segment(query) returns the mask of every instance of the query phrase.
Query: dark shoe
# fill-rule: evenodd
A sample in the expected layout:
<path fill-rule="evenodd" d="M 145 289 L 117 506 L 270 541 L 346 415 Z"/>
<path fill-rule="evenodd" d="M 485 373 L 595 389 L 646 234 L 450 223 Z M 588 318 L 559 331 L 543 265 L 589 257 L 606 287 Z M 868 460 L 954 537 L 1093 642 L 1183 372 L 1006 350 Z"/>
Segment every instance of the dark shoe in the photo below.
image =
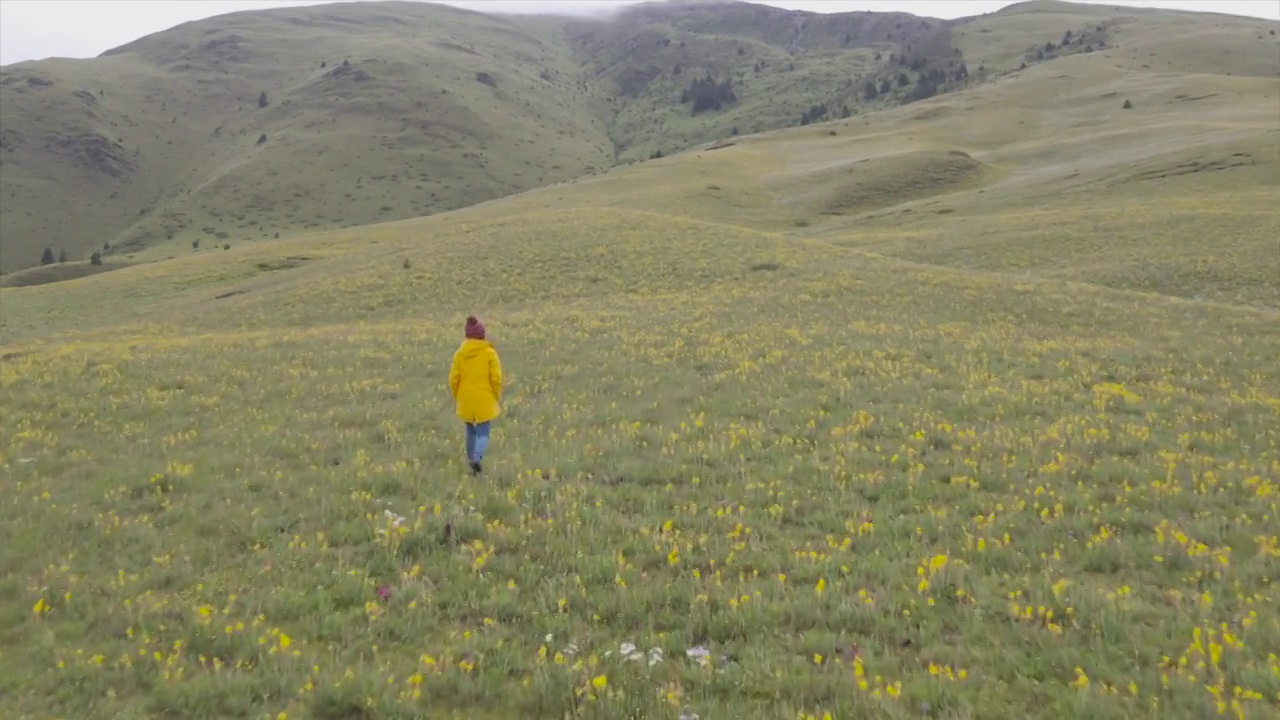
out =
<path fill-rule="evenodd" d="M 470 463 L 470 467 L 474 475 L 479 475 L 482 471 L 482 466 L 480 462 L 473 461 Z"/>

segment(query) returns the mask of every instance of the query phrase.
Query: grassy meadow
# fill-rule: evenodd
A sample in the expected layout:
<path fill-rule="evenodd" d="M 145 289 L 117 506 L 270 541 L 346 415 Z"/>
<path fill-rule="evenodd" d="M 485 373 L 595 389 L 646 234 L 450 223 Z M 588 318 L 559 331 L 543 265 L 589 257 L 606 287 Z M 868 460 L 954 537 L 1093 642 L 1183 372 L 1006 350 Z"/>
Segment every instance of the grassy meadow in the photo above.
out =
<path fill-rule="evenodd" d="M 1280 188 L 1273 78 L 1144 72 L 1097 53 L 1034 66 L 989 86 L 846 120 L 750 136 L 433 216 L 187 252 L 51 284 L 0 287 L 0 699 L 5 718 L 221 718 L 350 720 L 411 718 L 934 719 L 1042 718 L 1269 719 L 1280 715 L 1280 253 L 1274 252 Z M 468 313 L 486 321 L 509 382 L 483 477 L 470 476 L 445 380 Z"/>
<path fill-rule="evenodd" d="M 1274 600 L 1280 389 L 1280 326 L 1271 315 L 1090 288 L 938 269 L 709 225 L 607 210 L 456 229 L 415 254 L 407 245 L 359 271 L 252 306 L 190 311 L 179 321 L 47 341 L 3 362 L 4 425 L 3 690 L 16 717 L 871 717 L 1206 717 L 1267 717 L 1280 699 L 1280 630 Z M 512 379 L 485 477 L 470 479 L 461 463 L 461 435 L 442 387 L 462 311 L 482 306 Z M 535 246 L 533 232 L 565 236 L 554 253 L 501 256 L 497 245 Z M 618 265 L 646 289 L 614 284 Z M 494 266 L 466 267 L 478 247 Z M 319 323 L 318 308 L 332 308 L 340 318 Z M 100 278 L 123 283 L 132 269 Z"/>

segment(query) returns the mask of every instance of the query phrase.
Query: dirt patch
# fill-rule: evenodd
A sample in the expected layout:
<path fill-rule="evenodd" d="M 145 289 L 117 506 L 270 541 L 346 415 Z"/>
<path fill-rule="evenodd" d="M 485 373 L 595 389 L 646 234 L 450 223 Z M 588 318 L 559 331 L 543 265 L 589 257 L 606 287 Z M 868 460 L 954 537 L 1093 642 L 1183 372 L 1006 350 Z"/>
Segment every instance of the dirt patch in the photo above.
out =
<path fill-rule="evenodd" d="M 1216 97 L 1219 93 L 1211 93 L 1205 95 L 1190 97 L 1186 95 L 1176 95 L 1174 99 L 1182 102 L 1195 102 L 1209 98 Z"/>
<path fill-rule="evenodd" d="M 45 149 L 53 153 L 71 157 L 83 167 L 117 178 L 136 170 L 136 164 L 128 156 L 123 145 L 97 133 L 82 133 L 80 134 L 51 134 L 45 138 Z"/>
<path fill-rule="evenodd" d="M 257 263 L 257 267 L 260 271 L 267 272 L 291 269 L 299 267 L 306 262 L 312 259 L 310 256 L 291 256 L 278 260 L 266 261 Z"/>
<path fill-rule="evenodd" d="M 475 55 L 479 55 L 479 53 L 473 49 L 453 42 L 436 42 L 435 45 L 440 48 Z"/>
<path fill-rule="evenodd" d="M 0 85 L 13 88 L 17 93 L 23 93 L 30 89 L 40 89 L 49 87 L 53 85 L 52 81 L 38 75 L 20 75 L 16 73 L 6 73 L 0 73 Z"/>
<path fill-rule="evenodd" d="M 362 82 L 372 80 L 373 76 L 363 70 L 357 69 L 349 65 L 344 65 L 335 68 L 326 73 L 327 77 L 337 79 L 348 78 L 353 81 L 358 82 Z"/>
<path fill-rule="evenodd" d="M 81 278 L 134 266 L 137 263 L 114 262 L 97 265 L 87 262 L 69 262 L 67 263 L 41 266 L 18 271 L 0 277 L 0 288 L 10 288 L 34 286 Z"/>
<path fill-rule="evenodd" d="M 12 151 L 22 144 L 23 138 L 19 132 L 10 128 L 0 128 L 0 150 Z"/>
<path fill-rule="evenodd" d="M 200 46 L 200 55 L 232 63 L 245 62 L 252 58 L 253 54 L 249 44 L 245 42 L 245 38 L 235 33 L 207 41 Z"/>
<path fill-rule="evenodd" d="M 1248 153 L 1235 153 L 1229 158 L 1203 162 L 1198 160 L 1181 163 L 1170 167 L 1158 168 L 1137 173 L 1132 177 L 1136 180 L 1147 180 L 1173 177 L 1201 172 L 1208 172 L 1225 170 L 1253 165 L 1257 163 Z"/>
<path fill-rule="evenodd" d="M 219 300 L 229 298 L 238 295 L 244 294 L 248 292 L 247 290 L 237 289 L 215 296 L 213 300 Z"/>

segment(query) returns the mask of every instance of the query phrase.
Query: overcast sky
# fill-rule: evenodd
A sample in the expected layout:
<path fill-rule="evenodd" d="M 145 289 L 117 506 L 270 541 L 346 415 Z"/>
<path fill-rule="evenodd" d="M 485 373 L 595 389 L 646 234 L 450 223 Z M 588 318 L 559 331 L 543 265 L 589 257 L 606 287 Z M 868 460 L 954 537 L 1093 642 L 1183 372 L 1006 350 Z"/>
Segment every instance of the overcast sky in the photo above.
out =
<path fill-rule="evenodd" d="M 86 58 L 180 23 L 242 10 L 322 4 L 323 0 L 0 0 L 0 65 L 49 57 Z M 998 0 L 754 0 L 763 4 L 818 12 L 873 11 L 903 11 L 923 16 L 950 18 L 990 13 L 1012 3 Z M 443 0 L 444 4 L 492 12 L 593 12 L 628 4 L 636 0 Z M 1101 4 L 1157 7 L 1208 11 L 1280 19 L 1280 0 L 1113 0 Z"/>

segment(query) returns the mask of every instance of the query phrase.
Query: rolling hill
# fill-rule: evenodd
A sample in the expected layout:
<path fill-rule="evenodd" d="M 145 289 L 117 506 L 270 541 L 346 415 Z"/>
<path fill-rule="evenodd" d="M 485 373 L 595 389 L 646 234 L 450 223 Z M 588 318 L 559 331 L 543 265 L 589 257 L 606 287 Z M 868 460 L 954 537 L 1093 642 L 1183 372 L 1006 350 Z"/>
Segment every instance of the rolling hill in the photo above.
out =
<path fill-rule="evenodd" d="M 229 14 L 159 32 L 89 60 L 51 60 L 0 68 L 0 273 L 34 266 L 46 247 L 81 260 L 93 252 L 148 259 L 313 231 L 404 219 L 447 211 L 733 136 L 851 116 L 997 80 L 1025 67 L 1094 52 L 1133 70 L 1274 76 L 1274 42 L 1262 21 L 1033 2 L 979 18 L 948 22 L 897 13 L 808 14 L 737 2 L 638 5 L 608 20 L 494 16 L 423 3 L 348 3 Z"/>
<path fill-rule="evenodd" d="M 747 134 L 752 118 L 772 123 L 768 75 L 797 26 L 753 20 L 722 44 L 705 31 L 716 6 L 681 6 L 658 22 L 522 21 L 514 37 L 485 52 L 533 52 L 542 41 L 570 81 L 559 98 L 581 97 L 599 141 L 577 147 L 580 178 L 561 159 L 518 142 L 520 128 L 461 116 L 458 132 L 493 132 L 493 163 L 560 161 L 566 180 L 425 216 L 340 228 L 341 215 L 250 242 L 228 231 L 230 248 L 186 247 L 190 232 L 100 264 L 13 272 L 0 283 L 0 695 L 10 716 L 99 718 L 1268 718 L 1280 700 L 1280 85 L 1275 81 L 1275 22 L 1037 2 L 946 27 L 969 67 L 991 75 L 962 89 L 906 103 L 878 98 L 849 116 Z M 295 90 L 267 87 L 267 107 L 256 106 L 261 81 L 226 94 L 221 137 L 268 141 L 191 177 L 222 173 L 155 212 L 223 211 L 237 191 L 287 179 L 329 191 L 329 153 L 284 109 L 302 106 L 311 81 L 395 84 L 393 69 L 356 53 L 311 59 Z M 464 317 L 479 315 L 504 360 L 503 411 L 483 476 L 466 474 L 461 429 L 446 387 Z M 681 88 L 614 43 L 644 37 L 664 53 L 717 44 L 716 56 L 749 59 L 740 99 L 696 116 L 627 111 Z M 5 92 L 56 93 L 77 68 L 116 66 L 123 72 L 189 56 L 204 31 L 182 28 L 90 63 L 37 64 L 48 84 L 12 81 Z M 477 92 L 448 112 L 495 101 L 509 70 L 458 64 L 448 93 Z M 331 176 L 379 189 L 355 131 L 326 141 L 353 155 Z M 145 164 L 90 143 L 72 154 L 120 171 Z M 250 22 L 221 63 L 261 61 Z M 805 22 L 800 42 L 842 43 L 855 24 L 824 34 Z M 794 56 L 799 78 L 818 74 L 824 49 Z M 646 161 L 656 142 L 683 135 L 692 147 Z M 840 84 L 815 83 L 805 102 L 836 104 Z M 346 122 L 382 122 L 353 93 Z M 1061 41 L 1105 29 L 1106 47 Z M 459 25 L 506 22 L 466 13 L 448 15 Z"/>
<path fill-rule="evenodd" d="M 577 84 L 553 78 L 573 78 L 575 71 L 552 32 L 517 26 L 505 19 L 420 3 L 358 4 L 232 14 L 147 37 L 88 61 L 61 60 L 19 64 L 2 70 L 4 156 L 0 192 L 4 200 L 5 270 L 26 266 L 49 243 L 81 256 L 107 244 L 123 254 L 170 240 L 186 245 L 198 240 L 208 247 L 312 229 L 342 227 L 429 214 L 609 167 L 613 157 L 599 120 L 578 111 Z"/>

